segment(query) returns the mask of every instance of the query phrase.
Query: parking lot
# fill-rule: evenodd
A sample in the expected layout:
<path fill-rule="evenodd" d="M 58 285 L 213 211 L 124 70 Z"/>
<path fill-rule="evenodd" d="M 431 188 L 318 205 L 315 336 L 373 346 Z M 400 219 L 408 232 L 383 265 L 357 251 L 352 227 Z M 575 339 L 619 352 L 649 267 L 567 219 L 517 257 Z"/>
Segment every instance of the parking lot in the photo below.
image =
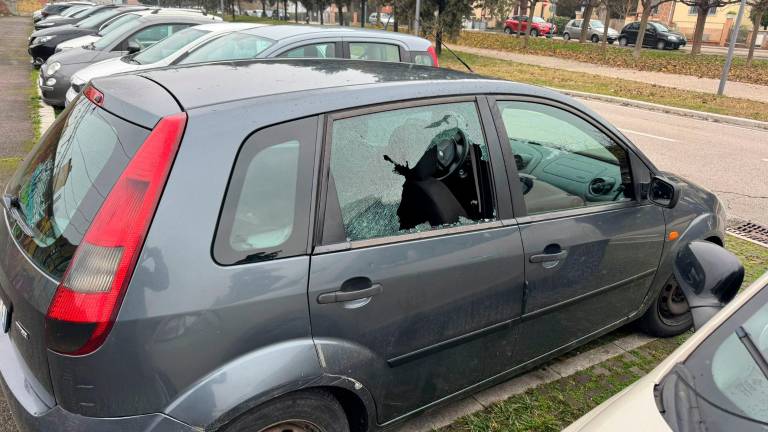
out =
<path fill-rule="evenodd" d="M 609 103 L 586 98 L 581 101 L 614 125 L 646 154 L 661 170 L 674 172 L 716 193 L 726 206 L 729 218 L 753 221 L 768 226 L 768 146 L 768 130 L 718 123 Z M 3 138 L 0 147 L 0 167 L 6 167 L 0 174 L 0 182 L 4 183 L 19 160 L 28 150 L 34 135 L 29 103 L 32 67 L 26 54 L 27 37 L 31 30 L 29 18 L 2 18 L 0 24 L 6 35 L 0 42 L 0 105 L 4 108 L 0 118 L 0 134 Z M 607 336 L 605 343 L 619 355 L 625 355 L 637 346 L 617 349 L 613 340 L 620 337 L 629 339 L 633 337 L 632 331 L 622 327 L 617 334 Z M 4 401 L 0 395 L 0 432 L 16 432 Z M 532 379 L 542 371 L 536 370 L 525 376 Z"/>

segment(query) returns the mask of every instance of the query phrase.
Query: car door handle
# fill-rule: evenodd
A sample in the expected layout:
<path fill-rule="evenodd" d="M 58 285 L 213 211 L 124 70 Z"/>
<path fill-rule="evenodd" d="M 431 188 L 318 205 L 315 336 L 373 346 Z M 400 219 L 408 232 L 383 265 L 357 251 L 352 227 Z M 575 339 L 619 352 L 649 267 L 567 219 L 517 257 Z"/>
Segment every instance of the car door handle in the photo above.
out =
<path fill-rule="evenodd" d="M 379 294 L 383 292 L 383 286 L 378 283 L 374 283 L 369 287 L 351 291 L 336 291 L 328 293 L 320 294 L 317 299 L 318 304 L 325 304 L 358 300 L 371 297 Z"/>
<path fill-rule="evenodd" d="M 545 254 L 541 254 L 533 255 L 528 259 L 532 263 L 538 263 L 558 261 L 562 260 L 566 258 L 568 254 L 567 250 L 563 250 L 557 253 Z"/>

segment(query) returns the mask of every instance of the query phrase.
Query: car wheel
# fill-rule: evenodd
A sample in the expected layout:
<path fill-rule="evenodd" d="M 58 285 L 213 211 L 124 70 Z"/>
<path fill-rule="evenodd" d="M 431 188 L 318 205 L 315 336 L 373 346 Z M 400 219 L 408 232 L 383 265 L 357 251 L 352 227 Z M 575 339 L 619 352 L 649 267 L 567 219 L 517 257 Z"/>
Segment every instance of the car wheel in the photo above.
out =
<path fill-rule="evenodd" d="M 660 50 L 666 49 L 665 48 L 666 44 L 665 41 L 658 41 L 656 45 L 656 48 Z"/>
<path fill-rule="evenodd" d="M 591 41 L 594 43 L 598 43 L 600 40 L 600 39 L 598 35 L 594 35 L 591 37 Z"/>
<path fill-rule="evenodd" d="M 620 47 L 621 46 L 627 46 L 628 44 L 627 38 L 623 37 L 621 37 L 618 39 Z"/>
<path fill-rule="evenodd" d="M 504 31 L 506 34 L 510 34 L 512 33 L 512 29 L 510 27 L 506 27 L 505 26 Z"/>
<path fill-rule="evenodd" d="M 310 390 L 290 394 L 266 403 L 239 417 L 222 430 L 229 432 L 349 432 L 348 422 L 344 411 L 339 403 L 330 393 L 320 390 Z"/>
<path fill-rule="evenodd" d="M 563 40 L 568 41 L 570 40 L 570 36 L 569 33 L 566 32 L 565 34 L 564 32 L 562 36 Z"/>
<path fill-rule="evenodd" d="M 608 43 L 612 45 L 615 41 L 616 40 L 609 40 Z"/>
<path fill-rule="evenodd" d="M 538 37 L 539 34 L 537 30 L 536 29 L 532 29 L 534 30 L 531 30 L 530 35 L 533 37 Z"/>
<path fill-rule="evenodd" d="M 653 336 L 662 337 L 671 337 L 682 333 L 686 331 L 691 327 L 693 322 L 689 307 L 684 294 L 674 276 L 671 276 L 664 285 L 656 300 L 638 321 L 639 327 L 645 332 Z"/>

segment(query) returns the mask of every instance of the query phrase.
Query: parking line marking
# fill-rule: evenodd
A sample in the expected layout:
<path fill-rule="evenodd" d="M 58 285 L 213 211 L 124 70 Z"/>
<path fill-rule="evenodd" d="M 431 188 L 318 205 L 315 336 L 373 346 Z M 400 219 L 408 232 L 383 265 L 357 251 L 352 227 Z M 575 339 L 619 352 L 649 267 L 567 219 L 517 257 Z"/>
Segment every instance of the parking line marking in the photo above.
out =
<path fill-rule="evenodd" d="M 637 131 L 626 129 L 619 129 L 623 132 L 639 135 L 664 141 L 673 142 L 678 142 L 678 140 L 673 139 L 659 136 L 645 133 Z"/>

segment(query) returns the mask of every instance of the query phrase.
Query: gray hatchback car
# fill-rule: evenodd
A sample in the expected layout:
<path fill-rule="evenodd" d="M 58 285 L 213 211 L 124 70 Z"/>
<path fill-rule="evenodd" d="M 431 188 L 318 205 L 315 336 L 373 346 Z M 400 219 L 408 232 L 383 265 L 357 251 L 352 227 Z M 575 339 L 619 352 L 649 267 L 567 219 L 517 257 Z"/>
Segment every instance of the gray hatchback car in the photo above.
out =
<path fill-rule="evenodd" d="M 583 105 L 550 90 L 424 66 L 369 61 L 281 59 L 187 66 L 95 79 L 59 117 L 22 164 L 3 194 L 5 226 L 0 232 L 0 382 L 22 431 L 306 431 L 341 432 L 378 430 L 522 372 L 631 321 L 660 336 L 674 335 L 689 328 L 692 320 L 673 277 L 672 260 L 682 246 L 701 238 L 722 245 L 725 219 L 715 195 L 679 177 L 659 171 L 625 136 Z"/>

